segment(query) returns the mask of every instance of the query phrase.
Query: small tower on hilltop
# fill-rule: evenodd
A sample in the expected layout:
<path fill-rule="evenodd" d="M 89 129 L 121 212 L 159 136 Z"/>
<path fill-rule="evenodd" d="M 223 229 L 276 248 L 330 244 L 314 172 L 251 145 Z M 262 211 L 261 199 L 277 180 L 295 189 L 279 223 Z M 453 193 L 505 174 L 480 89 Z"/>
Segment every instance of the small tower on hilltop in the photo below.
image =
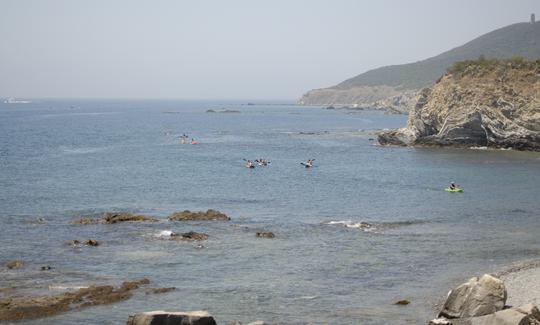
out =
<path fill-rule="evenodd" d="M 535 23 L 535 14 L 533 13 L 531 14 L 530 23 L 533 24 Z"/>

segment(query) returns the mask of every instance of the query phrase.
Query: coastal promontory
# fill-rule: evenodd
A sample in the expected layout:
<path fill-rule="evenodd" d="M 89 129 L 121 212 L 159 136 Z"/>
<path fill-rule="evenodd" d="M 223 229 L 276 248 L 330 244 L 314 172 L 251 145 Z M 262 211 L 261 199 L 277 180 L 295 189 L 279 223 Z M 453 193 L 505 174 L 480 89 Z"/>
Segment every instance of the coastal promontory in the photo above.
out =
<path fill-rule="evenodd" d="M 540 151 L 540 60 L 530 61 L 520 58 L 503 60 L 479 58 L 473 61 L 464 61 L 454 64 L 436 83 L 433 87 L 423 89 L 416 104 L 410 111 L 407 126 L 403 128 L 379 133 L 378 142 L 383 145 L 442 146 L 509 148 L 521 150 Z"/>

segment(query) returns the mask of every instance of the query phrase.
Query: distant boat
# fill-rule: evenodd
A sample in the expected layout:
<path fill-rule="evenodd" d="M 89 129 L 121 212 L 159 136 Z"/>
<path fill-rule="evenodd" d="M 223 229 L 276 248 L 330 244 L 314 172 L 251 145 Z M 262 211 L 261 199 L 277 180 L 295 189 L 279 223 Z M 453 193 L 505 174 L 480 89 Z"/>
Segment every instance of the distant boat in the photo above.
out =
<path fill-rule="evenodd" d="M 31 103 L 31 101 L 25 100 L 18 100 L 12 97 L 5 99 L 4 102 L 4 103 L 9 104 L 26 104 Z"/>

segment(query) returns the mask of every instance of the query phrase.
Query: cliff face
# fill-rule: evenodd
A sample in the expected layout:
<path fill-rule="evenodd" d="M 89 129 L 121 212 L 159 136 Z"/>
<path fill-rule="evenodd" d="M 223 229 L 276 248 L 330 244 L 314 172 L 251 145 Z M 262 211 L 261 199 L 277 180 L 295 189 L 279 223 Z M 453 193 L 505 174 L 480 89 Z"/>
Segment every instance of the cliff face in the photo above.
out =
<path fill-rule="evenodd" d="M 297 102 L 301 105 L 320 105 L 347 106 L 389 110 L 400 113 L 407 113 L 411 99 L 415 97 L 417 91 L 411 90 L 406 91 L 397 89 L 393 87 L 381 85 L 382 86 L 361 86 L 348 89 L 328 88 L 311 90 L 302 96 L 302 98 Z"/>
<path fill-rule="evenodd" d="M 379 143 L 399 145 L 420 145 L 459 146 L 463 147 L 482 146 L 540 151 L 540 61 L 515 60 L 485 60 L 460 62 L 455 65 L 431 88 L 427 88 L 422 91 L 416 105 L 410 110 L 407 127 L 379 134 Z"/>

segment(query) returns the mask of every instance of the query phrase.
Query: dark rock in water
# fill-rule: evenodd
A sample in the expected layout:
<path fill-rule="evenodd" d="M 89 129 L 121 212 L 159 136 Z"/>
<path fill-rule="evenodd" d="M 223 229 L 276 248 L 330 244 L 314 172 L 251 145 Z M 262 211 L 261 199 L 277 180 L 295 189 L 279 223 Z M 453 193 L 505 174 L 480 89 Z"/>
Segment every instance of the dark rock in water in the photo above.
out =
<path fill-rule="evenodd" d="M 90 239 L 86 241 L 85 242 L 84 244 L 88 246 L 98 246 L 101 244 L 96 240 Z"/>
<path fill-rule="evenodd" d="M 336 108 L 333 106 L 328 106 L 326 107 L 325 108 L 325 109 L 329 110 L 333 110 Z"/>
<path fill-rule="evenodd" d="M 257 232 L 256 235 L 256 237 L 265 238 L 275 238 L 275 237 L 274 233 L 270 232 Z"/>
<path fill-rule="evenodd" d="M 208 109 L 207 111 L 206 109 L 206 113 L 216 113 L 216 111 L 212 109 Z"/>
<path fill-rule="evenodd" d="M 82 243 L 78 240 L 72 240 L 66 243 L 69 245 L 72 246 L 80 246 L 81 244 Z"/>
<path fill-rule="evenodd" d="M 74 220 L 73 220 L 69 223 L 76 225 L 90 225 L 102 223 L 102 220 L 93 218 L 82 218 Z"/>
<path fill-rule="evenodd" d="M 52 270 L 53 268 L 51 266 L 47 265 L 48 266 L 43 266 L 39 269 L 42 271 Z"/>
<path fill-rule="evenodd" d="M 127 325 L 218 325 L 214 319 L 209 313 L 204 311 L 184 312 L 151 311 L 129 316 L 127 323 Z"/>
<path fill-rule="evenodd" d="M 103 218 L 105 223 L 108 224 L 113 224 L 121 222 L 154 222 L 158 221 L 157 219 L 149 217 L 142 215 L 136 215 L 129 213 L 106 213 Z"/>
<path fill-rule="evenodd" d="M 171 240 L 186 241 L 198 241 L 207 240 L 209 236 L 208 234 L 203 233 L 199 233 L 191 231 L 186 233 L 178 234 L 173 233 L 170 237 Z"/>
<path fill-rule="evenodd" d="M 396 305 L 403 305 L 403 306 L 411 304 L 410 303 L 410 301 L 405 299 L 404 300 L 400 300 L 394 303 Z"/>
<path fill-rule="evenodd" d="M 199 211 L 201 212 L 192 212 L 188 210 L 181 212 L 176 212 L 169 216 L 168 220 L 175 221 L 203 221 L 218 220 L 227 221 L 231 219 L 228 216 L 218 211 L 210 209 L 205 212 Z"/>
<path fill-rule="evenodd" d="M 145 292 L 147 295 L 152 294 L 158 294 L 167 293 L 176 290 L 176 287 L 169 287 L 165 288 L 150 288 L 145 291 Z"/>
<path fill-rule="evenodd" d="M 40 296 L 14 297 L 0 300 L 0 321 L 17 321 L 27 319 L 35 319 L 55 315 L 60 313 L 92 306 L 105 304 L 109 304 L 128 299 L 133 295 L 133 290 L 138 289 L 140 285 L 149 283 L 148 279 L 144 279 L 139 281 L 124 282 L 118 289 L 111 286 L 91 286 L 87 288 L 83 288 L 73 292 L 68 292 L 57 295 L 49 296 Z"/>
<path fill-rule="evenodd" d="M 20 260 L 15 260 L 7 263 L 6 266 L 9 269 L 19 269 L 24 267 L 24 262 Z"/>
<path fill-rule="evenodd" d="M 485 273 L 481 278 L 476 277 L 461 285 L 451 291 L 439 315 L 440 316 L 451 319 L 456 318 L 468 318 L 486 315 L 494 313 L 503 309 L 505 305 L 507 297 L 506 289 L 503 282 L 499 279 Z"/>

